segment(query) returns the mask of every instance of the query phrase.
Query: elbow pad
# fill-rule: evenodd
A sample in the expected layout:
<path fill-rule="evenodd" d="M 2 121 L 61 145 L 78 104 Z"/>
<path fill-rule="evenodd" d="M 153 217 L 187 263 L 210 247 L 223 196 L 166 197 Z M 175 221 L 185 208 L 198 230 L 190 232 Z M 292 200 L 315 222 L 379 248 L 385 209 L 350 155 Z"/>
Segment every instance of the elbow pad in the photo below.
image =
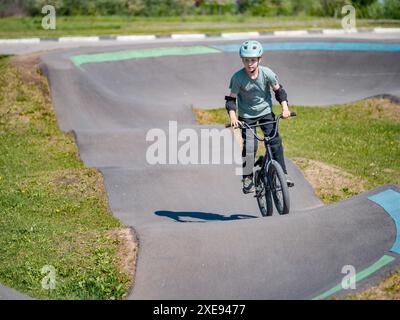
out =
<path fill-rule="evenodd" d="M 280 83 L 280 88 L 278 90 L 274 91 L 275 93 L 275 97 L 278 102 L 281 103 L 284 101 L 286 101 L 288 102 L 287 98 L 287 94 L 285 90 L 284 90 L 282 85 Z"/>
<path fill-rule="evenodd" d="M 232 110 L 235 111 L 236 111 L 236 98 L 229 96 L 225 96 L 226 104 L 225 102 L 225 107 L 228 112 Z"/>

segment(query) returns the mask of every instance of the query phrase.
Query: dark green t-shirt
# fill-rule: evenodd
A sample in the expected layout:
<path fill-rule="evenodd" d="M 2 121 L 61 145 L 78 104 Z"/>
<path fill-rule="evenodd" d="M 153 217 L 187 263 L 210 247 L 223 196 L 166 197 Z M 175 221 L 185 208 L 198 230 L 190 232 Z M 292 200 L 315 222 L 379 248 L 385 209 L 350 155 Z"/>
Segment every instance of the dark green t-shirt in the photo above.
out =
<path fill-rule="evenodd" d="M 234 74 L 231 79 L 229 89 L 230 87 L 231 92 L 237 95 L 238 111 L 238 116 L 245 118 L 253 118 L 265 115 L 272 112 L 272 100 L 270 87 L 276 85 L 278 81 L 277 75 L 270 69 L 263 66 L 259 66 L 259 73 L 257 79 L 253 80 L 247 74 L 245 68 L 243 68 Z"/>

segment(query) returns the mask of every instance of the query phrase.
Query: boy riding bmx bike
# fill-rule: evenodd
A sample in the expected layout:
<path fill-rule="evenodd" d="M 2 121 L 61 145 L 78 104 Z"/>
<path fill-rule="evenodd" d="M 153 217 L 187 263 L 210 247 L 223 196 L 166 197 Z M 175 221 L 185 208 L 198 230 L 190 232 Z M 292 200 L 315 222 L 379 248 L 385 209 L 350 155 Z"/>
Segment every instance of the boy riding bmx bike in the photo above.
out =
<path fill-rule="evenodd" d="M 258 41 L 248 40 L 241 45 L 239 51 L 244 67 L 235 73 L 232 77 L 230 83 L 230 95 L 225 97 L 226 102 L 225 106 L 228 112 L 231 126 L 234 128 L 240 127 L 243 140 L 242 156 L 243 160 L 242 166 L 243 170 L 242 176 L 243 188 L 243 193 L 250 193 L 255 191 L 253 176 L 254 161 L 258 147 L 258 141 L 254 136 L 251 131 L 241 124 L 242 121 L 250 126 L 259 123 L 262 130 L 265 136 L 269 136 L 274 129 L 274 125 L 270 123 L 275 120 L 275 116 L 272 110 L 272 100 L 270 87 L 272 88 L 276 99 L 282 106 L 282 117 L 286 118 L 290 117 L 290 112 L 288 106 L 287 95 L 281 84 L 279 84 L 277 75 L 269 68 L 260 65 L 262 54 L 263 56 L 263 47 Z M 274 158 L 281 166 L 286 176 L 287 185 L 290 187 L 295 185 L 287 173 L 282 142 L 278 132 L 275 137 L 270 142 L 270 144 Z M 238 117 L 235 113 L 238 108 Z"/>

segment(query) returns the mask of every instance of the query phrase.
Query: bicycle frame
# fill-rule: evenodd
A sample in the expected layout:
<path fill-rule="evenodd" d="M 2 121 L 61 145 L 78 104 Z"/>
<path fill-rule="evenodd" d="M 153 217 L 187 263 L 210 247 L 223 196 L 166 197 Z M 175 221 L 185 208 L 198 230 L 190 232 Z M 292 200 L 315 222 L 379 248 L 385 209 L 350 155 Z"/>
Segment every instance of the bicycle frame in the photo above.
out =
<path fill-rule="evenodd" d="M 247 123 L 243 122 L 241 127 L 247 129 L 249 129 L 257 140 L 261 142 L 264 141 L 266 142 L 266 150 L 261 166 L 261 170 L 265 175 L 267 171 L 268 173 L 269 166 L 272 160 L 273 160 L 273 156 L 272 151 L 270 145 L 270 141 L 276 137 L 280 120 L 282 117 L 281 113 L 276 119 L 275 121 L 272 121 L 261 123 L 254 125 L 248 125 Z M 272 136 L 263 137 L 259 137 L 255 131 L 252 128 L 260 127 L 266 124 L 275 124 L 274 132 Z M 296 114 L 291 112 L 291 116 L 293 113 L 293 117 Z"/>
<path fill-rule="evenodd" d="M 270 145 L 270 141 L 276 137 L 278 131 L 279 123 L 280 119 L 282 118 L 282 114 L 279 114 L 275 121 L 270 121 L 257 124 L 253 125 L 248 125 L 248 124 L 244 122 L 240 122 L 240 128 L 249 129 L 257 140 L 261 142 L 264 141 L 266 142 L 266 151 L 261 168 L 265 168 L 266 156 L 268 156 L 269 162 L 274 159 L 273 158 L 272 151 Z M 254 128 L 259 127 L 266 124 L 275 124 L 274 132 L 272 136 L 262 137 L 258 136 L 256 132 L 251 128 Z M 290 115 L 291 117 L 297 115 L 296 112 L 291 112 Z M 226 124 L 225 127 L 231 127 L 231 124 Z M 266 169 L 268 169 L 269 165 L 267 165 Z"/>

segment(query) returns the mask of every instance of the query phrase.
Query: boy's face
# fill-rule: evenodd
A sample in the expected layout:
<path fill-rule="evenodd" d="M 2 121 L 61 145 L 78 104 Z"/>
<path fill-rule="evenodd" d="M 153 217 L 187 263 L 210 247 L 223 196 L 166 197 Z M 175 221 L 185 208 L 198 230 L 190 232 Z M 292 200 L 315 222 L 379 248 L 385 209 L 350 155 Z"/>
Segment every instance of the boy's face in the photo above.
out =
<path fill-rule="evenodd" d="M 259 64 L 261 60 L 261 58 L 242 58 L 242 61 L 247 72 L 253 73 L 258 67 Z"/>

